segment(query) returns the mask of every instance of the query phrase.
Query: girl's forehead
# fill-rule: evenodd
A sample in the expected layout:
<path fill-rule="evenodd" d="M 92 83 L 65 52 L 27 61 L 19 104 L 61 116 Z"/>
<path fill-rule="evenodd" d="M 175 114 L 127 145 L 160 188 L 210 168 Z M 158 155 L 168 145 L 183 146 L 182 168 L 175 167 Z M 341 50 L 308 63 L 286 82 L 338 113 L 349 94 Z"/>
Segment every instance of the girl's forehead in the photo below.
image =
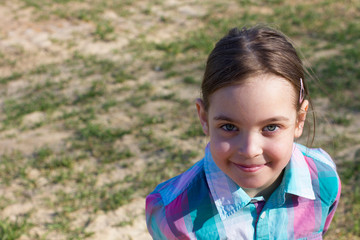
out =
<path fill-rule="evenodd" d="M 209 107 L 209 112 L 221 112 L 234 115 L 238 113 L 243 114 L 255 113 L 259 116 L 263 115 L 280 114 L 286 115 L 290 113 L 292 115 L 296 110 L 296 97 L 295 90 L 290 82 L 284 78 L 273 75 L 262 75 L 250 78 L 240 84 L 232 85 L 221 88 L 216 91 L 210 96 Z"/>
<path fill-rule="evenodd" d="M 253 95 L 254 94 L 258 96 L 258 98 L 265 98 L 270 96 L 276 93 L 287 93 L 282 96 L 288 100 L 292 99 L 296 96 L 295 89 L 290 81 L 282 77 L 271 74 L 263 74 L 259 75 L 255 75 L 231 85 L 229 85 L 218 89 L 211 95 L 217 95 L 215 94 L 221 92 L 222 95 L 231 97 L 235 97 L 241 94 L 249 94 Z"/>
<path fill-rule="evenodd" d="M 260 88 L 263 86 L 267 88 L 269 84 L 271 85 L 275 85 L 285 87 L 292 87 L 292 83 L 288 80 L 287 79 L 277 75 L 273 74 L 268 74 L 264 73 L 262 74 L 255 74 L 251 75 L 247 78 L 240 81 L 236 84 L 234 85 L 249 85 L 252 87 Z"/>

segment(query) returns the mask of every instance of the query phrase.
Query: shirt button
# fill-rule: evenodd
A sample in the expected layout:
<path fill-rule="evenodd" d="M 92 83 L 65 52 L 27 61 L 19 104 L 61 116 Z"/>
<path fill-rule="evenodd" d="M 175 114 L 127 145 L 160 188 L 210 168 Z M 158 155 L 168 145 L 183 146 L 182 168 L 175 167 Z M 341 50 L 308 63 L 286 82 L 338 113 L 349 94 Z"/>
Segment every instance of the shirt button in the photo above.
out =
<path fill-rule="evenodd" d="M 262 214 L 260 216 L 261 219 L 264 219 L 266 216 L 266 212 L 262 212 Z"/>

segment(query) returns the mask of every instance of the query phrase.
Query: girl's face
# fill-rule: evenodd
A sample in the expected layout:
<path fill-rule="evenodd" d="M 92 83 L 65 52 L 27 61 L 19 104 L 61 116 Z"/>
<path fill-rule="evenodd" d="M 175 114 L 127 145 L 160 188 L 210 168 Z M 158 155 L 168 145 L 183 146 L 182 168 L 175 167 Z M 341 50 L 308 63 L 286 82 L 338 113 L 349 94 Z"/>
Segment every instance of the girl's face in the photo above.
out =
<path fill-rule="evenodd" d="M 251 77 L 240 85 L 235 85 L 222 88 L 210 95 L 208 111 L 205 111 L 202 101 L 198 99 L 197 104 L 198 113 L 205 133 L 210 136 L 210 150 L 217 166 L 252 197 L 260 193 L 264 194 L 271 193 L 278 185 L 281 173 L 290 160 L 293 148 L 294 138 L 301 137 L 308 101 L 303 102 L 300 112 L 296 112 L 295 103 L 297 94 L 289 81 L 278 76 L 267 74 Z"/>

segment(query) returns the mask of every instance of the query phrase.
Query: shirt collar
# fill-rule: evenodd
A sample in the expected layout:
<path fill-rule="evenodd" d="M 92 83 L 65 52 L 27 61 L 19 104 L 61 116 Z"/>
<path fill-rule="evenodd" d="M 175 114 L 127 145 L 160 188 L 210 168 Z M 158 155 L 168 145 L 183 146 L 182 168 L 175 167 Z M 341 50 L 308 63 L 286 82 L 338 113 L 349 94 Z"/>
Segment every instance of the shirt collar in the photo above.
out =
<path fill-rule="evenodd" d="M 284 192 L 290 194 L 296 195 L 305 198 L 313 200 L 315 199 L 314 191 L 312 185 L 312 181 L 308 165 L 305 157 L 299 147 L 302 146 L 298 144 L 293 144 L 293 152 L 289 164 L 286 166 L 284 175 L 283 180 L 281 184 L 284 188 Z"/>
<path fill-rule="evenodd" d="M 241 187 L 240 187 L 221 170 L 218 167 L 213 160 L 209 145 L 205 148 L 205 161 L 204 165 L 206 178 L 209 186 L 210 191 L 222 221 L 247 205 L 251 202 L 262 200 L 264 198 L 250 198 Z M 282 182 L 273 195 L 269 199 L 277 205 L 282 205 L 285 201 L 285 197 L 286 193 L 314 200 L 315 198 L 314 192 L 312 186 L 310 173 L 305 159 L 301 151 L 297 148 L 297 144 L 294 144 L 293 151 L 289 164 L 286 166 Z"/>
<path fill-rule="evenodd" d="M 226 218 L 239 210 L 248 204 L 252 199 L 246 194 L 242 188 L 241 188 L 233 181 L 221 170 L 218 167 L 213 160 L 210 150 L 209 144 L 205 150 L 205 159 L 204 166 L 206 178 L 214 201 L 220 216 L 222 220 L 226 219 Z"/>

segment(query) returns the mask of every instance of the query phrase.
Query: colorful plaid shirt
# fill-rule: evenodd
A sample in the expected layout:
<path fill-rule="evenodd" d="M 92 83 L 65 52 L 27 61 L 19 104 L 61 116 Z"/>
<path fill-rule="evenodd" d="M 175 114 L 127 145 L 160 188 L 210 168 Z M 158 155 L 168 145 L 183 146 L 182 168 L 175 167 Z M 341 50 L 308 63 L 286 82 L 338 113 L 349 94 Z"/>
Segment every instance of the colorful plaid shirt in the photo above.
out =
<path fill-rule="evenodd" d="M 251 239 L 322 239 L 322 235 L 327 231 L 336 209 L 339 200 L 341 189 L 340 179 L 337 174 L 335 165 L 327 153 L 320 149 L 310 149 L 295 143 L 291 159 L 285 169 L 282 182 L 266 201 L 261 197 L 250 198 L 245 192 L 217 167 L 212 157 L 208 146 L 205 151 L 205 157 L 184 173 L 159 185 L 146 199 L 146 217 L 148 229 L 154 239 Z"/>

